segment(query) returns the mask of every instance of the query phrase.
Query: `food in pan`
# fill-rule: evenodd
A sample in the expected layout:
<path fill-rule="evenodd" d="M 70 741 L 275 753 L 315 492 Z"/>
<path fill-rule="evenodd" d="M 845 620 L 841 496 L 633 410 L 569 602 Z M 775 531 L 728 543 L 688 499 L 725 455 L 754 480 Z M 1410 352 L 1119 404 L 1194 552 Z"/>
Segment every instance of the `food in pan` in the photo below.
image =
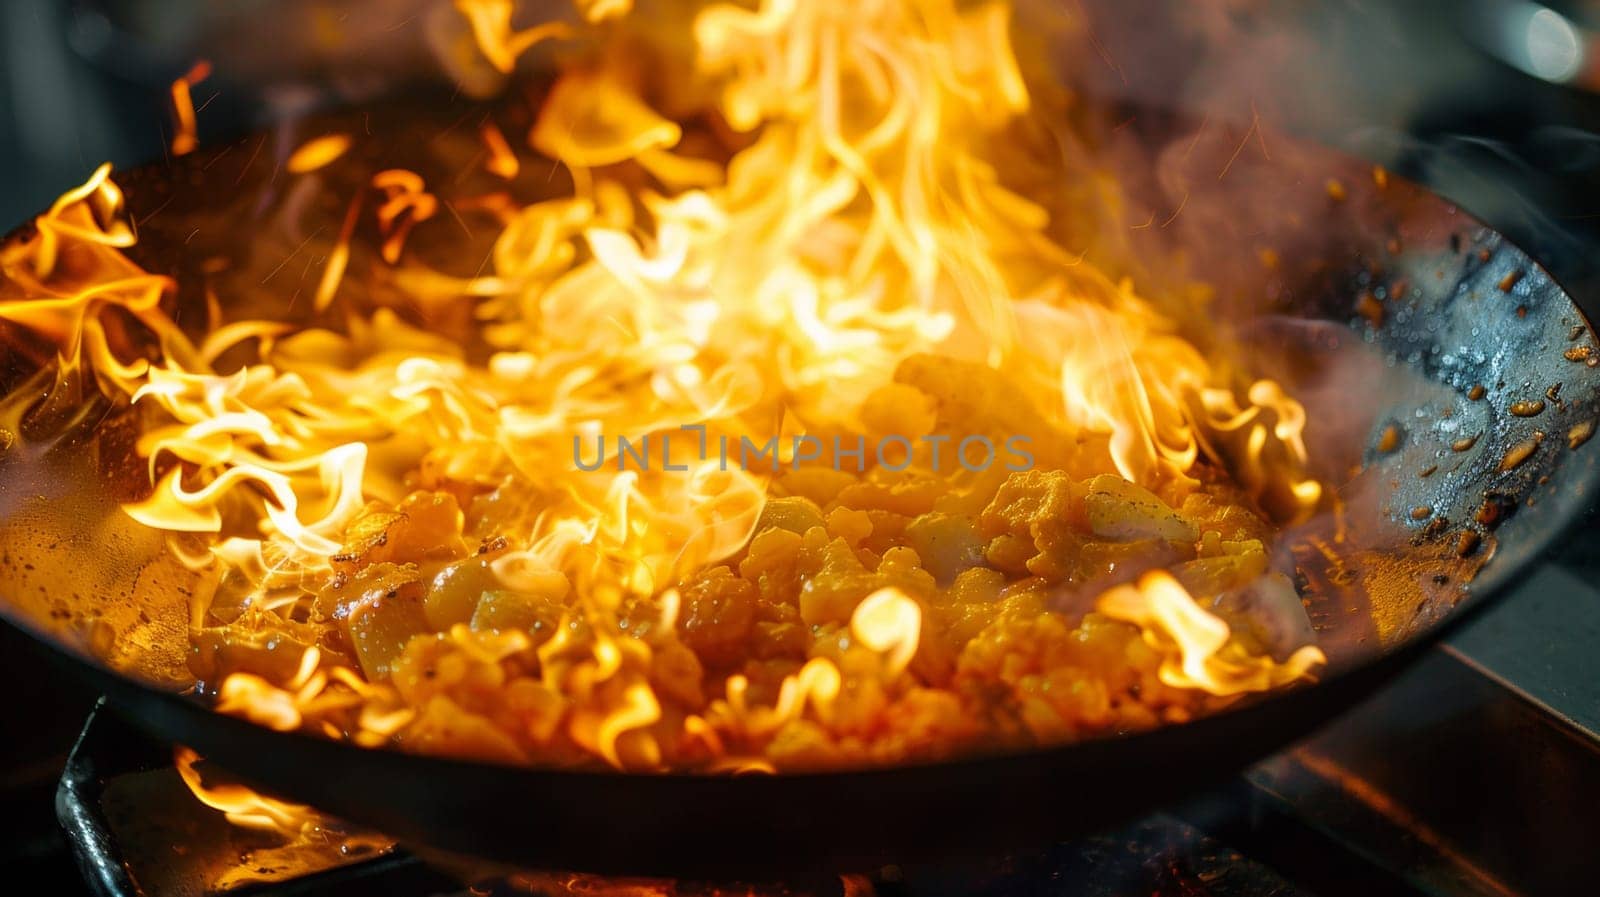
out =
<path fill-rule="evenodd" d="M 195 686 L 225 713 L 358 744 L 515 763 L 638 770 L 794 770 L 898 763 L 1058 743 L 1181 722 L 1313 676 L 1323 660 L 1275 536 L 1321 500 L 1306 467 L 1303 408 L 1272 381 L 1251 379 L 1206 325 L 1205 285 L 1140 266 L 1109 231 L 1116 191 L 1098 180 L 1072 128 L 1074 100 L 1045 65 L 1029 62 L 1007 4 L 925 0 L 794 3 L 579 3 L 571 22 L 518 32 L 504 0 L 456 0 L 471 60 L 529 87 L 509 94 L 534 116 L 524 142 L 484 115 L 473 168 L 509 186 L 469 193 L 459 171 L 363 170 L 362 136 L 321 137 L 290 156 L 283 176 L 303 206 L 328 171 L 359 172 L 362 185 L 334 230 L 314 229 L 293 278 L 265 278 L 251 300 L 210 293 L 205 327 L 173 314 L 176 283 L 129 260 L 136 232 L 105 169 L 0 251 L 0 318 L 56 339 L 64 369 L 89 371 L 103 393 L 136 409 L 152 487 L 124 507 L 202 577 L 188 633 Z M 423 250 L 464 213 L 500 228 L 491 256 L 470 276 L 439 269 Z M 513 71 L 530 46 L 555 63 L 543 81 Z M 509 184 L 549 181 L 551 196 L 517 203 Z"/>

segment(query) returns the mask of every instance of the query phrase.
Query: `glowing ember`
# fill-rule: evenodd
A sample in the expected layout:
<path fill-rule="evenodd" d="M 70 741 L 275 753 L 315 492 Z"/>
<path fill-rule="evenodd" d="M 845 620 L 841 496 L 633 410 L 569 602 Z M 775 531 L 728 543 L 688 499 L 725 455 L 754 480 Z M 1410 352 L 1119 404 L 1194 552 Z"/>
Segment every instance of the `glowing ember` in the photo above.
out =
<path fill-rule="evenodd" d="M 291 173 L 298 174 L 308 173 L 324 167 L 335 161 L 349 149 L 352 143 L 351 136 L 344 134 L 331 134 L 318 137 L 304 143 L 291 154 L 285 163 L 285 169 Z"/>
<path fill-rule="evenodd" d="M 479 130 L 489 156 L 485 167 L 496 175 L 507 180 L 515 179 L 520 170 L 520 163 L 500 129 L 492 122 L 487 122 Z"/>
<path fill-rule="evenodd" d="M 181 156 L 193 151 L 198 145 L 196 114 L 192 97 L 192 88 L 209 77 L 212 68 L 208 62 L 201 61 L 172 83 L 170 90 L 176 129 L 171 142 L 172 155 Z"/>
<path fill-rule="evenodd" d="M 472 151 L 502 187 L 531 165 L 570 177 L 571 193 L 520 206 L 503 193 L 455 195 L 453 173 L 363 169 L 360 139 L 335 133 L 303 145 L 286 163 L 291 172 L 358 171 L 362 182 L 324 256 L 313 302 L 320 327 L 227 317 L 228 296 L 214 297 L 216 323 L 196 345 L 170 317 L 175 286 L 121 254 L 135 239 L 105 168 L 38 219 L 36 233 L 0 248 L 0 317 L 55 339 L 63 372 L 89 366 L 105 394 L 140 411 L 153 491 L 124 510 L 142 524 L 172 533 L 174 551 L 206 580 L 193 608 L 191 668 L 224 713 L 364 744 L 509 761 L 638 769 L 771 770 L 892 762 L 1087 737 L 1181 721 L 1305 677 L 1321 660 L 1291 586 L 1268 563 L 1273 526 L 1311 513 L 1322 491 L 1305 473 L 1304 410 L 1274 382 L 1238 376 L 1201 334 L 1180 327 L 1203 288 L 1143 296 L 1135 266 L 1093 262 L 1071 237 L 1097 224 L 1062 142 L 1063 92 L 1046 69 L 1014 54 L 1009 5 L 931 0 L 700 5 L 580 2 L 574 23 L 516 31 L 508 0 L 456 0 L 485 59 L 505 73 L 534 42 L 562 39 L 565 52 L 521 148 L 485 119 Z M 488 269 L 467 279 L 431 269 L 425 260 L 464 207 L 501 223 Z M 475 323 L 470 340 L 445 338 L 400 309 L 461 311 Z M 346 283 L 355 256 L 378 256 L 372 278 L 403 302 L 375 302 Z M 279 811 L 211 796 L 243 819 Z M 149 351 L 123 352 L 129 327 L 147 333 Z"/>

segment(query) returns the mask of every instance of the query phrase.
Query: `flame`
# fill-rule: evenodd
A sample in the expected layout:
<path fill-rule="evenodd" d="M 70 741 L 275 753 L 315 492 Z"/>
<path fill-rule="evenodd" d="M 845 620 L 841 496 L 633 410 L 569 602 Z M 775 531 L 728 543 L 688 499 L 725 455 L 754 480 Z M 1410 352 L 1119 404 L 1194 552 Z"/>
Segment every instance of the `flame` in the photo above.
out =
<path fill-rule="evenodd" d="M 198 145 L 196 113 L 192 98 L 192 88 L 208 78 L 211 72 L 211 64 L 203 60 L 193 65 L 190 70 L 171 84 L 170 91 L 176 129 L 170 144 L 173 155 L 182 156 L 192 152 Z"/>
<path fill-rule="evenodd" d="M 511 24 L 514 11 L 513 0 L 454 0 L 454 6 L 469 22 L 478 47 L 488 61 L 501 73 L 511 73 L 518 56 L 541 41 L 569 35 L 570 30 L 564 23 L 554 22 L 521 31 L 514 31 Z"/>
<path fill-rule="evenodd" d="M 480 129 L 480 134 L 488 154 L 488 160 L 485 167 L 492 173 L 506 180 L 513 180 L 520 170 L 520 163 L 500 129 L 492 122 L 486 122 Z"/>
<path fill-rule="evenodd" d="M 1104 615 L 1140 626 L 1147 644 L 1161 652 L 1163 658 L 1159 670 L 1161 681 L 1175 688 L 1198 689 L 1220 696 L 1266 691 L 1303 679 L 1315 668 L 1326 663 L 1325 654 L 1314 645 L 1299 646 L 1284 663 L 1270 657 L 1245 654 L 1232 639 L 1228 623 L 1201 607 L 1182 585 L 1165 572 L 1156 571 L 1143 575 L 1136 584 L 1120 586 L 1100 595 L 1095 608 Z"/>
<path fill-rule="evenodd" d="M 305 806 L 268 797 L 238 783 L 210 784 L 197 768 L 202 759 L 190 748 L 179 747 L 174 750 L 175 767 L 181 779 L 199 802 L 222 813 L 230 824 L 275 837 L 251 839 L 258 844 L 265 839 L 269 844 L 240 850 L 234 862 L 213 870 L 209 889 L 221 893 L 249 884 L 270 884 L 295 880 L 347 864 L 356 858 L 387 853 L 396 846 L 389 838 L 348 825 Z"/>
<path fill-rule="evenodd" d="M 385 237 L 382 247 L 382 256 L 390 265 L 397 262 L 406 238 L 414 226 L 430 218 L 438 211 L 437 197 L 425 191 L 423 179 L 414 172 L 401 169 L 391 169 L 374 174 L 371 185 L 382 193 L 383 198 L 377 210 L 378 224 Z"/>
<path fill-rule="evenodd" d="M 759 770 L 928 756 L 976 742 L 999 717 L 1029 719 L 1050 676 L 1106 683 L 1139 657 L 1157 656 L 1164 693 L 1133 717 L 1086 703 L 1068 706 L 1072 734 L 1113 731 L 1206 708 L 1208 698 L 1281 687 L 1306 676 L 1321 654 L 1305 645 L 1283 664 L 1256 654 L 1166 573 L 1101 596 L 1102 629 L 1052 612 L 1047 590 L 1074 576 L 1072 546 L 1162 539 L 1242 578 L 1266 569 L 1265 545 L 1201 529 L 1184 503 L 1224 471 L 1252 503 L 1289 523 L 1318 507 L 1323 488 L 1306 474 L 1305 409 L 1277 384 L 1238 373 L 1218 345 L 1180 324 L 1200 289 L 1151 292 L 1138 260 L 1084 248 L 1076 232 L 1104 224 L 1077 186 L 1099 175 L 1087 150 L 1060 129 L 1072 100 L 1047 66 L 1016 51 L 1013 7 L 999 0 L 706 3 L 577 2 L 575 19 L 517 31 L 511 0 L 453 0 L 485 60 L 504 74 L 537 42 L 562 41 L 562 62 L 515 141 L 487 118 L 457 171 L 363 170 L 354 134 L 330 133 L 302 144 L 285 162 L 303 193 L 359 176 L 324 258 L 307 327 L 283 299 L 280 320 L 233 317 L 228 296 L 208 295 L 211 325 L 197 343 L 176 321 L 176 282 L 135 266 L 123 197 L 103 167 L 37 219 L 35 234 L 0 247 L 0 317 L 56 341 L 62 371 L 91 368 L 102 391 L 137 411 L 152 490 L 123 509 L 143 525 L 182 535 L 182 561 L 211 578 L 228 614 L 197 604 L 193 640 L 223 646 L 200 672 L 220 708 L 273 728 L 518 762 Z M 905 439 L 1029 439 L 1031 471 L 948 472 L 926 446 L 848 466 L 850 435 Z M 431 268 L 420 250 L 441 245 L 440 206 L 499 222 L 489 261 L 470 278 Z M 560 170 L 571 190 L 524 204 L 511 194 L 528 163 Z M 193 148 L 196 69 L 173 87 L 181 142 Z M 1082 483 L 1114 473 L 1127 482 L 1086 512 Z M 1075 627 L 1076 647 L 1049 654 L 1047 636 Z M 495 177 L 490 193 L 462 195 L 462 180 Z M 1062 683 L 1053 700 L 1096 692 Z"/>
<path fill-rule="evenodd" d="M 904 671 L 916 653 L 922 621 L 921 609 L 911 598 L 896 588 L 885 588 L 871 594 L 857 606 L 851 617 L 851 633 L 871 650 L 885 654 L 888 676 L 893 677 Z"/>
<path fill-rule="evenodd" d="M 358 197 L 349 205 L 335 244 L 328 257 L 313 302 L 314 309 L 319 312 L 324 311 L 332 304 L 349 262 L 350 254 L 350 244 L 362 210 L 362 199 Z"/>
<path fill-rule="evenodd" d="M 303 174 L 312 172 L 327 166 L 345 154 L 352 145 L 353 141 L 349 134 L 335 133 L 320 136 L 303 143 L 288 158 L 285 163 L 285 169 L 293 174 Z"/>
<path fill-rule="evenodd" d="M 298 835 L 320 826 L 321 816 L 307 807 L 270 798 L 241 785 L 206 785 L 196 766 L 200 759 L 197 753 L 186 747 L 175 748 L 175 764 L 184 782 L 195 796 L 209 807 L 223 812 L 230 823 L 248 829 Z"/>

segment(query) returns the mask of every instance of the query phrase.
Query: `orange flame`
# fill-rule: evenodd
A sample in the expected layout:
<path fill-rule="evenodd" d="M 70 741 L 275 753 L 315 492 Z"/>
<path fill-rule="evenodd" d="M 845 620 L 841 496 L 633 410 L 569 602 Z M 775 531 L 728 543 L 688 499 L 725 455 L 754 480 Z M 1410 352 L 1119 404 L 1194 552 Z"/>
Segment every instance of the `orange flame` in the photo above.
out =
<path fill-rule="evenodd" d="M 520 163 L 499 128 L 492 122 L 486 122 L 480 129 L 480 134 L 489 155 L 486 167 L 493 174 L 506 180 L 513 180 L 520 170 Z"/>
<path fill-rule="evenodd" d="M 430 218 L 437 212 L 438 202 L 434 195 L 425 191 L 423 179 L 414 172 L 401 169 L 391 169 L 374 174 L 371 184 L 383 193 L 384 197 L 377 210 L 378 221 L 385 238 L 382 248 L 382 257 L 390 264 L 397 263 L 406 238 L 414 226 Z"/>
<path fill-rule="evenodd" d="M 468 20 L 479 48 L 489 62 L 502 73 L 509 73 L 514 68 L 517 58 L 534 45 L 544 40 L 569 36 L 570 30 L 564 23 L 552 22 L 521 31 L 514 31 L 511 25 L 514 7 L 512 0 L 454 0 L 455 8 Z"/>
<path fill-rule="evenodd" d="M 320 825 L 320 816 L 310 808 L 269 798 L 241 785 L 206 786 L 196 766 L 200 759 L 197 753 L 185 747 L 175 749 L 177 768 L 184 782 L 195 796 L 208 806 L 223 812 L 230 823 L 249 829 L 275 832 L 297 836 Z"/>
<path fill-rule="evenodd" d="M 170 90 L 176 129 L 170 145 L 174 156 L 187 155 L 198 146 L 196 111 L 193 104 L 192 88 L 208 78 L 212 68 L 208 61 L 201 60 L 182 76 L 172 83 Z"/>
<path fill-rule="evenodd" d="M 856 607 L 851 617 L 851 632 L 859 641 L 870 649 L 885 655 L 887 667 L 886 674 L 891 677 L 901 674 L 916 654 L 922 621 L 921 609 L 914 600 L 896 588 L 885 588 L 871 594 Z"/>
<path fill-rule="evenodd" d="M 1199 689 L 1221 696 L 1271 690 L 1307 677 L 1311 670 L 1326 663 L 1326 656 L 1314 645 L 1299 646 L 1282 664 L 1270 657 L 1245 654 L 1232 639 L 1227 622 L 1203 609 L 1179 582 L 1160 570 L 1142 576 L 1136 585 L 1124 585 L 1108 591 L 1097 600 L 1096 609 L 1104 615 L 1140 626 L 1146 642 L 1164 655 L 1159 671 L 1162 682 L 1176 688 Z"/>
<path fill-rule="evenodd" d="M 352 144 L 352 138 L 347 134 L 335 133 L 320 136 L 307 141 L 298 147 L 285 162 L 286 170 L 294 174 L 310 173 L 331 164 L 348 151 Z"/>

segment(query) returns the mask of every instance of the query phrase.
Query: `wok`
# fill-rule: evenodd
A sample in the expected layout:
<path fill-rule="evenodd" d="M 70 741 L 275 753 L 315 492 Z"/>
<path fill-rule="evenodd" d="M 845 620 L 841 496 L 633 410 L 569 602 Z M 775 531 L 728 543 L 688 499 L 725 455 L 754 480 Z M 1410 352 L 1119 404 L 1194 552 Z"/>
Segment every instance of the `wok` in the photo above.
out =
<path fill-rule="evenodd" d="M 1565 356 L 1595 342 L 1581 311 L 1545 271 L 1491 229 L 1432 194 L 1348 157 L 1274 136 L 1271 153 L 1237 150 L 1252 132 L 1142 109 L 1106 117 L 1127 126 L 1097 132 L 1138 213 L 1109 236 L 1153 255 L 1181 248 L 1217 291 L 1206 317 L 1228 333 L 1244 366 L 1279 379 L 1308 406 L 1310 453 L 1341 508 L 1284 534 L 1285 562 L 1298 567 L 1329 666 L 1317 684 L 1262 697 L 1183 725 L 1031 751 L 890 768 L 775 775 L 631 774 L 522 768 L 364 748 L 260 727 L 216 712 L 179 690 L 183 658 L 162 656 L 162 646 L 185 646 L 183 612 L 134 603 L 132 595 L 170 594 L 181 608 L 184 583 L 154 537 L 115 511 L 143 470 L 118 409 L 95 405 L 75 416 L 29 424 L 51 356 L 19 328 L 0 324 L 0 426 L 11 431 L 0 452 L 0 604 L 9 623 L 32 633 L 54 658 L 104 692 L 112 709 L 159 738 L 189 746 L 252 786 L 420 845 L 514 864 L 613 873 L 752 879 L 1039 845 L 1105 826 L 1210 784 L 1332 720 L 1505 590 L 1590 503 L 1600 477 L 1595 447 L 1568 448 L 1568 433 L 1600 408 L 1600 370 Z M 177 275 L 180 306 L 202 308 L 198 269 L 208 257 L 227 256 L 241 303 L 281 294 L 260 279 L 292 248 L 265 225 L 244 239 L 240 227 L 266 218 L 292 191 L 264 134 L 118 176 L 141 237 L 131 256 L 149 270 Z M 379 106 L 306 128 L 341 126 L 393 137 L 362 144 L 374 164 L 427 169 L 475 116 L 508 114 L 457 98 Z M 300 201 L 334 223 L 345 209 L 336 189 Z M 1543 400 L 1539 415 L 1516 416 L 1511 404 Z M 1532 456 L 1511 467 L 1506 454 L 1531 443 Z M 1461 532 L 1474 532 L 1482 544 L 1469 553 Z"/>

